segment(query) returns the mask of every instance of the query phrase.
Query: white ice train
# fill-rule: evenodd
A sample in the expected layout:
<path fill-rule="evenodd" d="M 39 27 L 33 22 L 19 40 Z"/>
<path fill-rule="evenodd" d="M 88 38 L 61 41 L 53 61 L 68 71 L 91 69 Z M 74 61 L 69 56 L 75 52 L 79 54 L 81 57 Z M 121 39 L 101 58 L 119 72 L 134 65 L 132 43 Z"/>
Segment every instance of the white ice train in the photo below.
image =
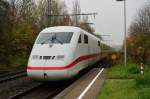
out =
<path fill-rule="evenodd" d="M 100 60 L 101 55 L 100 46 L 100 39 L 97 37 L 77 27 L 67 26 L 56 26 L 58 27 L 54 27 L 46 28 L 40 32 L 36 40 L 29 58 L 27 69 L 27 74 L 30 78 L 43 81 L 49 81 L 62 80 L 66 79 L 71 78 L 77 74 L 83 69 L 89 66 L 91 66 L 95 63 Z"/>

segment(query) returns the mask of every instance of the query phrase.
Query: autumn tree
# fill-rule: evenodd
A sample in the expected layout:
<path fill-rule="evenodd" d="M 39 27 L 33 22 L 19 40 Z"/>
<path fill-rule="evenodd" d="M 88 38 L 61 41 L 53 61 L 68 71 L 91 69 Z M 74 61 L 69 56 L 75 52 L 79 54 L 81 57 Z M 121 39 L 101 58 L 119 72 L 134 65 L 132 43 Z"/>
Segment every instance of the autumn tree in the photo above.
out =
<path fill-rule="evenodd" d="M 0 35 L 1 33 L 0 40 L 1 40 L 0 45 L 0 65 L 3 64 L 7 65 L 11 64 L 11 62 L 17 63 L 18 62 L 12 60 L 16 59 L 16 57 L 20 58 L 23 57 L 24 59 L 28 59 L 28 57 L 34 42 L 38 34 L 43 28 L 48 27 L 61 25 L 64 26 L 71 25 L 75 25 L 75 23 L 78 23 L 78 26 L 88 31 L 92 31 L 89 25 L 85 24 L 87 20 L 81 20 L 81 16 L 75 16 L 72 18 L 66 14 L 68 14 L 68 11 L 65 2 L 60 0 L 0 0 Z M 74 9 L 73 13 L 78 14 L 81 12 L 80 6 L 78 1 L 74 3 Z M 58 15 L 62 15 L 62 16 L 56 16 Z M 66 16 L 64 16 L 63 15 L 67 15 Z"/>
<path fill-rule="evenodd" d="M 128 42 L 128 54 L 130 54 L 134 60 L 136 60 L 138 62 L 142 62 L 146 63 L 149 58 L 150 46 L 150 38 L 149 40 L 150 36 L 150 1 L 149 3 L 139 10 L 139 11 L 136 17 L 135 18 L 135 19 L 130 26 L 129 31 L 130 35 L 129 33 Z"/>
<path fill-rule="evenodd" d="M 11 32 L 13 37 L 13 41 L 10 43 L 14 46 L 11 49 L 13 50 L 11 54 L 13 55 L 28 56 L 29 52 L 30 54 L 31 46 L 32 46 L 36 36 L 36 32 L 38 32 L 37 20 L 35 19 L 37 18 L 35 12 L 37 11 L 34 9 L 36 6 L 36 5 L 34 1 L 32 0 L 10 0 L 9 3 L 10 8 L 11 10 L 11 14 L 9 14 L 10 17 L 12 22 L 13 22 L 12 26 L 12 30 Z"/>
<path fill-rule="evenodd" d="M 11 42 L 13 41 L 12 38 L 11 27 L 12 23 L 9 16 L 10 12 L 10 8 L 9 3 L 4 0 L 0 0 L 0 36 L 1 34 L 0 39 L 0 57 L 1 55 L 0 60 L 0 62 L 5 63 L 9 63 L 9 56 L 11 51 L 10 46 L 11 48 Z M 7 59 L 6 57 L 7 55 Z"/>

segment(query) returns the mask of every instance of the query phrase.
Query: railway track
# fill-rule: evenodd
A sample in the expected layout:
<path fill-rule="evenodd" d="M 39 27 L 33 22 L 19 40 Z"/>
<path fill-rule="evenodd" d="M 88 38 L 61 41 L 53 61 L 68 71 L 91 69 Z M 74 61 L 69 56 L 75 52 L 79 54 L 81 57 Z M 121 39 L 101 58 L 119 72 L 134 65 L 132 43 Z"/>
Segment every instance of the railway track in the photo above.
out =
<path fill-rule="evenodd" d="M 0 78 L 0 85 L 3 85 L 0 87 L 6 86 L 4 85 L 8 86 L 10 82 L 12 82 L 16 83 L 16 84 L 10 87 L 3 88 L 2 92 L 1 90 L 0 93 L 1 94 L 0 97 L 2 99 L 50 99 L 57 95 L 58 94 L 63 90 L 73 83 L 81 77 L 90 70 L 92 69 L 91 67 L 89 68 L 88 68 L 82 72 L 76 77 L 68 81 L 64 82 L 46 82 L 48 83 L 44 82 L 42 83 L 33 81 L 30 79 L 26 77 L 25 78 L 26 74 L 26 73 L 22 71 L 21 71 L 17 73 L 9 74 L 2 76 L 1 77 L 3 78 Z M 20 83 L 18 83 L 19 79 L 23 79 L 25 80 L 23 81 L 20 80 Z M 96 65 L 94 66 L 93 67 L 94 68 L 98 68 L 97 67 Z M 3 83 L 1 82 L 7 82 L 7 84 Z M 16 80 L 13 80 L 14 79 Z"/>
<path fill-rule="evenodd" d="M 65 82 L 45 82 L 39 83 L 41 82 L 34 81 L 24 76 L 27 75 L 23 72 L 19 72 L 17 73 L 13 74 L 15 75 L 10 74 L 1 78 L 0 79 L 0 99 L 50 99 L 60 92 L 65 88 L 70 85 L 70 84 L 74 82 L 75 79 L 72 80 L 68 82 L 69 81 Z M 40 96 L 39 94 L 40 92 Z"/>
<path fill-rule="evenodd" d="M 42 83 L 36 84 L 31 87 L 27 88 L 24 90 L 15 94 L 15 95 L 10 96 L 8 99 L 33 99 L 34 96 L 34 99 L 50 99 L 60 92 L 65 88 L 70 85 L 70 82 L 65 82 L 60 84 L 60 82 L 54 82 L 52 83 Z"/>
<path fill-rule="evenodd" d="M 0 91 L 0 99 L 33 99 L 34 96 L 34 99 L 50 99 L 56 95 L 71 84 L 77 79 L 75 78 L 69 81 L 63 82 L 50 82 L 46 83 L 46 82 L 41 83 L 33 81 L 30 79 L 26 77 L 25 78 L 26 74 L 24 71 L 19 71 L 21 72 L 10 73 L 2 75 L 0 76 L 3 78 L 0 78 L 0 87 L 2 87 Z M 22 83 L 18 83 L 19 79 L 27 79 Z M 3 89 L 3 86 L 7 86 L 5 87 Z M 39 94 L 40 92 L 40 96 Z M 8 87 L 9 86 L 11 87 Z"/>
<path fill-rule="evenodd" d="M 0 78 L 7 76 L 14 75 L 19 73 L 26 72 L 23 70 L 19 70 L 21 71 L 12 71 L 14 72 L 6 71 L 0 71 Z"/>
<path fill-rule="evenodd" d="M 8 73 L 10 71 L 4 70 L 0 70 L 0 75 L 2 75 Z"/>
<path fill-rule="evenodd" d="M 28 78 L 25 79 L 29 80 L 29 84 L 28 82 L 22 83 L 22 85 L 15 86 L 11 87 L 8 89 L 8 88 L 2 92 L 0 92 L 1 96 L 0 95 L 0 99 L 50 99 L 59 93 L 73 83 L 79 78 L 81 77 L 78 77 L 80 76 L 76 77 L 68 81 L 58 82 L 42 82 L 42 83 L 35 81 L 37 82 L 28 79 Z M 3 83 L 4 85 L 6 84 L 4 83 Z M 6 94 L 7 92 L 9 94 Z M 15 81 L 14 79 L 13 81 Z M 9 83 L 8 81 L 7 83 Z M 5 94 L 3 94 L 4 92 Z M 16 82 L 17 84 L 17 81 Z"/>
<path fill-rule="evenodd" d="M 11 80 L 15 79 L 26 76 L 26 72 L 24 71 L 16 71 L 18 72 L 5 73 L 0 75 L 0 83 L 1 83 Z"/>
<path fill-rule="evenodd" d="M 37 89 L 39 87 L 43 85 L 44 84 L 39 83 L 41 84 L 35 84 L 31 87 L 24 89 L 24 90 L 19 92 L 14 95 L 11 96 L 7 99 L 18 99 L 28 93 L 32 91 Z"/>

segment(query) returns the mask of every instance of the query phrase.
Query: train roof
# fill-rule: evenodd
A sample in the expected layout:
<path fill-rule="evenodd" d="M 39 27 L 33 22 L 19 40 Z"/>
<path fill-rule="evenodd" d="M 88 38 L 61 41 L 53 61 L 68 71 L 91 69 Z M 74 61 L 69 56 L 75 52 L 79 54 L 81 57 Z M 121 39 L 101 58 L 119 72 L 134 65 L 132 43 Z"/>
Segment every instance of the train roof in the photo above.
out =
<path fill-rule="evenodd" d="M 99 40 L 101 39 L 101 38 L 94 34 L 88 32 L 78 27 L 72 26 L 55 26 L 53 27 L 49 27 L 42 30 L 41 33 L 48 33 L 49 31 L 54 32 L 58 32 L 58 30 L 59 28 L 59 31 L 66 32 L 76 32 L 85 31 L 83 32 L 89 36 L 91 36 Z"/>
<path fill-rule="evenodd" d="M 55 26 L 53 27 L 49 27 L 42 30 L 41 33 L 46 33 L 50 31 L 53 32 L 58 32 L 58 28 L 60 32 L 60 30 L 63 32 L 73 32 L 80 31 L 80 28 L 72 26 Z"/>

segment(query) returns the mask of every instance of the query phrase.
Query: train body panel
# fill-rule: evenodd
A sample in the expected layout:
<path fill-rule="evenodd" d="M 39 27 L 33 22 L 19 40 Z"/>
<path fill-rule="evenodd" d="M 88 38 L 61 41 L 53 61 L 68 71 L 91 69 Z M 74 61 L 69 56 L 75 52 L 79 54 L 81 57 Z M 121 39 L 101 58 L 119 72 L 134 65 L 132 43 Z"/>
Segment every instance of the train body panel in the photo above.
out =
<path fill-rule="evenodd" d="M 81 70 L 93 64 L 99 60 L 100 50 L 100 48 L 97 43 L 101 41 L 96 37 L 88 33 L 81 29 L 76 27 L 66 26 L 57 26 L 59 27 L 55 27 L 47 28 L 40 32 L 40 33 L 36 40 L 31 52 L 28 63 L 27 69 L 27 73 L 30 78 L 43 81 L 47 80 L 48 81 L 62 80 L 71 78 L 77 74 Z"/>

